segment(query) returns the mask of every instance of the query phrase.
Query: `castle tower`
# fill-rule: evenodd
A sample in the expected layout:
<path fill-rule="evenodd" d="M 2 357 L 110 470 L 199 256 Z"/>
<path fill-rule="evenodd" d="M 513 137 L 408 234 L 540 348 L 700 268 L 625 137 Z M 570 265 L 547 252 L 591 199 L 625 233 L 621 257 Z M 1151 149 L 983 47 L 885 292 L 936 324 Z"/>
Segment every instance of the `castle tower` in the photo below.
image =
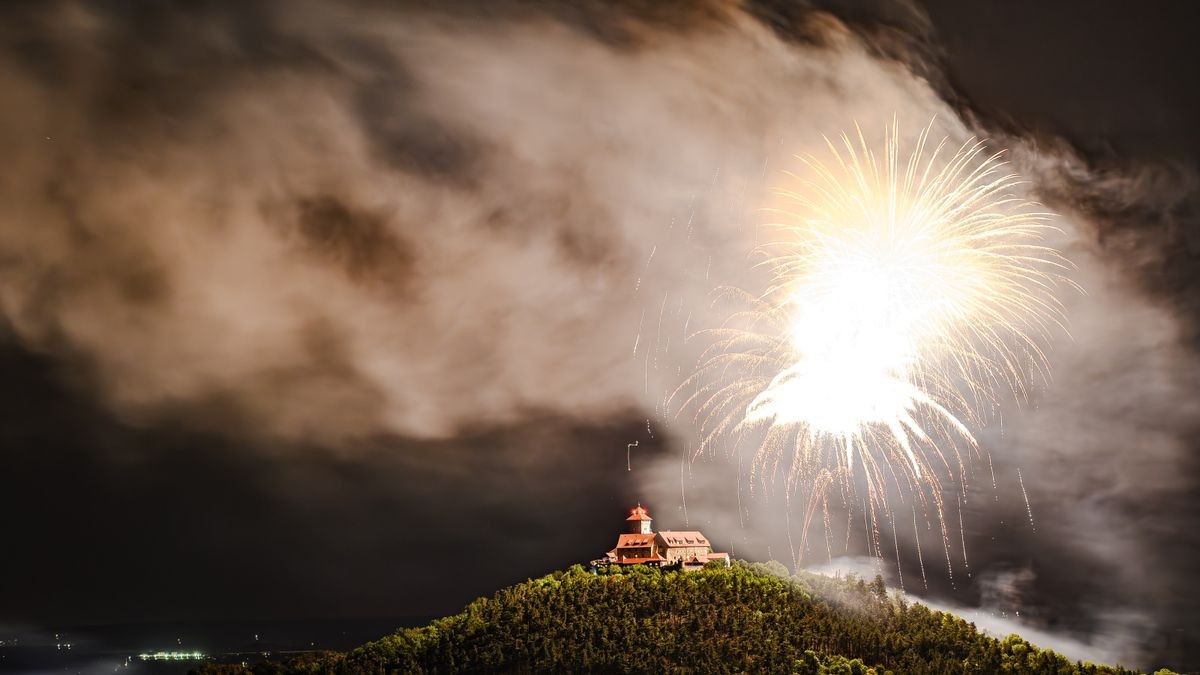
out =
<path fill-rule="evenodd" d="M 652 534 L 652 519 L 647 510 L 639 504 L 635 508 L 631 510 L 630 515 L 626 520 L 629 525 L 629 532 L 635 534 Z"/>

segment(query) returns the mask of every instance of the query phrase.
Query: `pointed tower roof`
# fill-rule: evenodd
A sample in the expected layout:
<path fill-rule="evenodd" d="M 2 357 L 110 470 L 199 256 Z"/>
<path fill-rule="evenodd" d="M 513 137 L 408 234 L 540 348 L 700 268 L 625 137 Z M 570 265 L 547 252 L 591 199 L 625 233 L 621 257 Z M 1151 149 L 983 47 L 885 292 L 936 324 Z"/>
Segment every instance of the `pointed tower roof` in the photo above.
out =
<path fill-rule="evenodd" d="M 630 521 L 650 521 L 652 519 L 647 510 L 639 503 L 635 508 L 631 509 L 630 516 L 625 520 Z"/>

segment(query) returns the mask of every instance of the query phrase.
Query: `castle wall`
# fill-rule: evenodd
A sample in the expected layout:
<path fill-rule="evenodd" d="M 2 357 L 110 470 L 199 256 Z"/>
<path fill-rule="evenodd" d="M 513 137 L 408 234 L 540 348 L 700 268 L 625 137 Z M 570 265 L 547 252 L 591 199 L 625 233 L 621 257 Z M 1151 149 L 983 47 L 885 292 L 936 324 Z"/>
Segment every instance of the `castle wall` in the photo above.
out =
<path fill-rule="evenodd" d="M 707 546 L 685 546 L 683 547 L 672 547 L 660 549 L 660 553 L 669 560 L 688 559 L 694 556 L 698 557 L 708 554 L 711 549 Z"/>

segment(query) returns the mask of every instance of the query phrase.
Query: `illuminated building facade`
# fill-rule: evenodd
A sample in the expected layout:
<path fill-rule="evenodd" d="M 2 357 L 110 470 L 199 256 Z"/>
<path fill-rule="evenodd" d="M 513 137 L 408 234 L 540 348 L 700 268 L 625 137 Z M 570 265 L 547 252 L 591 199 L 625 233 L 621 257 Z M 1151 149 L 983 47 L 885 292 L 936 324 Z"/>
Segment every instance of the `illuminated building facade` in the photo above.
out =
<path fill-rule="evenodd" d="M 709 562 L 718 560 L 728 566 L 730 560 L 729 553 L 714 552 L 709 540 L 699 531 L 653 531 L 652 518 L 646 509 L 638 503 L 626 518 L 627 532 L 619 535 L 616 547 L 595 563 L 602 564 L 630 565 L 637 564 L 676 567 L 686 570 L 699 569 Z"/>

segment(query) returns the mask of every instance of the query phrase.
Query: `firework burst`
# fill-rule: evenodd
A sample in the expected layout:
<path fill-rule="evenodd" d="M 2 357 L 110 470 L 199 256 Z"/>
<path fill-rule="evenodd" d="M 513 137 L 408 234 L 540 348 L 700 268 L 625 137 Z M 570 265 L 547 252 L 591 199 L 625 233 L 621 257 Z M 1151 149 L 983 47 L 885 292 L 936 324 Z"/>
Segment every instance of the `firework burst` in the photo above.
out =
<path fill-rule="evenodd" d="M 988 420 L 1010 393 L 1023 399 L 1030 383 L 1048 377 L 1043 346 L 1063 320 L 1057 293 L 1069 264 L 1045 240 L 1055 229 L 1036 205 L 1015 195 L 1021 179 L 974 138 L 956 149 L 944 139 L 931 145 L 927 126 L 905 156 L 894 124 L 888 129 L 881 156 L 872 150 L 860 130 L 828 144 L 829 161 L 802 156 L 803 171 L 788 175 L 793 187 L 777 191 L 784 206 L 773 210 L 772 238 L 757 249 L 771 280 L 763 294 L 725 288 L 720 296 L 735 306 L 723 326 L 698 333 L 707 343 L 696 370 L 671 397 L 701 431 L 697 455 L 719 447 L 753 447 L 752 477 L 787 475 L 788 494 L 808 493 L 802 536 L 822 508 L 828 521 L 828 495 L 838 489 L 848 504 L 862 502 L 868 529 L 877 532 L 879 518 L 895 522 L 886 497 L 890 489 L 912 495 L 928 514 L 930 506 L 948 543 L 942 500 L 943 476 L 964 476 L 966 457 L 977 449 L 971 430 Z"/>

